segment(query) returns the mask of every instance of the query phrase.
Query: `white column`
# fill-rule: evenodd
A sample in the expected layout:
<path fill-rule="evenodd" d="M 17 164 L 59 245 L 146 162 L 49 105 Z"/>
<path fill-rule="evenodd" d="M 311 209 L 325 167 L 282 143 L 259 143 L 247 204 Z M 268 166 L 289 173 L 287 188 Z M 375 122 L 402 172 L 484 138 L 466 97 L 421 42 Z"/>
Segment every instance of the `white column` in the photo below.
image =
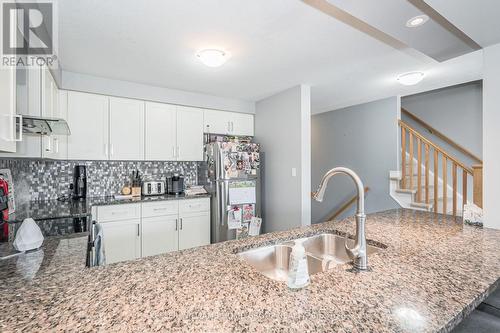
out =
<path fill-rule="evenodd" d="M 500 206 L 499 202 L 500 198 L 500 44 L 495 45 L 484 49 L 483 90 L 483 185 L 483 195 L 484 225 L 491 228 L 500 229 Z"/>

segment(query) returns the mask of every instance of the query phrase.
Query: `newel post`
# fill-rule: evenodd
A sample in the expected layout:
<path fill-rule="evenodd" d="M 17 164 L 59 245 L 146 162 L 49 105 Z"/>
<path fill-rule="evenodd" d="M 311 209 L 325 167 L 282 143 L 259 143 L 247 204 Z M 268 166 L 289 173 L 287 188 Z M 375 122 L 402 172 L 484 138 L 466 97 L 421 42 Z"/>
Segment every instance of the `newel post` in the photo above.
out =
<path fill-rule="evenodd" d="M 473 200 L 474 204 L 482 208 L 483 206 L 483 167 L 482 163 L 477 165 L 473 165 L 472 167 L 473 171 Z"/>

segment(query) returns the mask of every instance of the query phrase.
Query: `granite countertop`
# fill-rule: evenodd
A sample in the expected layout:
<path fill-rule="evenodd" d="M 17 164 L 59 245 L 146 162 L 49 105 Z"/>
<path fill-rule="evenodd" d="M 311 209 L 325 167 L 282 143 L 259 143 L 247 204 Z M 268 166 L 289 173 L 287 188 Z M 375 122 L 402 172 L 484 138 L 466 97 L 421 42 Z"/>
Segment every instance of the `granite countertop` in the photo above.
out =
<path fill-rule="evenodd" d="M 311 276 L 311 283 L 307 288 L 291 292 L 284 283 L 268 279 L 243 262 L 235 253 L 242 250 L 324 232 L 353 233 L 354 219 L 330 222 L 279 232 L 100 267 L 84 268 L 81 259 L 75 261 L 74 248 L 56 246 L 52 257 L 45 256 L 37 273 L 24 278 L 10 274 L 5 266 L 14 267 L 12 262 L 0 263 L 0 306 L 2 310 L 0 332 L 20 331 L 149 331 L 218 332 L 241 331 L 261 332 L 280 331 L 383 332 L 448 332 L 497 287 L 500 275 L 500 231 L 464 225 L 452 218 L 430 213 L 399 209 L 368 215 L 367 220 L 367 238 L 388 247 L 369 257 L 370 272 L 354 273 L 349 264 L 337 266 L 328 271 Z M 76 245 L 84 248 L 84 241 Z"/>
<path fill-rule="evenodd" d="M 77 201 L 73 200 L 69 201 L 50 200 L 42 201 L 32 201 L 28 203 L 17 205 L 15 213 L 9 215 L 9 223 L 19 223 L 30 217 L 38 221 L 68 218 L 73 218 L 86 217 L 91 215 L 91 206 L 122 204 L 172 200 L 179 200 L 195 198 L 210 197 L 209 193 L 203 195 L 190 196 L 182 195 L 172 195 L 146 196 L 130 199 L 116 199 L 112 196 L 104 197 L 93 197 Z"/>

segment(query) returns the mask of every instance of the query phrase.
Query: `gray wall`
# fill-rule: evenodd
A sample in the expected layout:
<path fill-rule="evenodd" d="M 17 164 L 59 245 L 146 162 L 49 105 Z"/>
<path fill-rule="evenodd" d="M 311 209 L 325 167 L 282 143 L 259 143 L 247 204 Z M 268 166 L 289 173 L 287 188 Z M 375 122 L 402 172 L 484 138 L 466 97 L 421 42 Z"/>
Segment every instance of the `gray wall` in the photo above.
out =
<path fill-rule="evenodd" d="M 371 187 L 365 202 L 367 212 L 376 212 L 398 207 L 397 203 L 390 197 L 389 188 L 389 171 L 398 170 L 398 128 L 397 121 L 398 117 L 399 101 L 397 97 L 392 97 L 386 99 L 350 107 L 312 116 L 312 186 L 314 191 L 325 172 L 334 167 L 343 166 L 353 169 L 361 178 L 365 187 Z M 323 203 L 312 202 L 312 223 L 322 222 L 345 201 L 350 199 L 356 192 L 353 182 L 346 176 L 336 176 L 330 180 Z M 354 207 L 342 216 L 352 215 L 355 209 Z"/>
<path fill-rule="evenodd" d="M 310 224 L 310 165 L 311 161 L 310 148 L 310 87 L 300 85 L 257 102 L 256 106 L 255 127 L 255 141 L 261 144 L 263 168 L 262 172 L 263 216 L 264 232 L 279 231 Z M 297 170 L 294 177 L 292 169 Z"/>
<path fill-rule="evenodd" d="M 140 99 L 165 103 L 198 107 L 231 111 L 249 113 L 255 113 L 255 102 L 204 94 L 161 87 L 157 87 L 133 82 L 110 79 L 66 71 L 62 71 L 62 84 L 61 89 L 73 90 L 122 97 Z"/>
<path fill-rule="evenodd" d="M 459 144 L 481 158 L 482 156 L 482 85 L 481 80 L 469 83 L 445 88 L 424 93 L 401 98 L 401 103 L 402 107 L 409 111 Z M 431 136 L 431 140 L 443 146 L 446 150 L 448 145 L 436 138 Z M 402 119 L 407 120 L 403 114 Z"/>

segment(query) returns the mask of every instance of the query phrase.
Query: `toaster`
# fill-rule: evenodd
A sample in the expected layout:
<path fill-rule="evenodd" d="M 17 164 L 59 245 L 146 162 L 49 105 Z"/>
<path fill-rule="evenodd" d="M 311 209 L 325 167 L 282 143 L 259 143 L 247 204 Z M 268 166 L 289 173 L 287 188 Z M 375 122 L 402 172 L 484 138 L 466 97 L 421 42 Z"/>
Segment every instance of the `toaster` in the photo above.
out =
<path fill-rule="evenodd" d="M 161 195 L 165 194 L 165 182 L 161 181 L 144 181 L 142 187 L 142 195 L 146 196 L 157 195 Z"/>

